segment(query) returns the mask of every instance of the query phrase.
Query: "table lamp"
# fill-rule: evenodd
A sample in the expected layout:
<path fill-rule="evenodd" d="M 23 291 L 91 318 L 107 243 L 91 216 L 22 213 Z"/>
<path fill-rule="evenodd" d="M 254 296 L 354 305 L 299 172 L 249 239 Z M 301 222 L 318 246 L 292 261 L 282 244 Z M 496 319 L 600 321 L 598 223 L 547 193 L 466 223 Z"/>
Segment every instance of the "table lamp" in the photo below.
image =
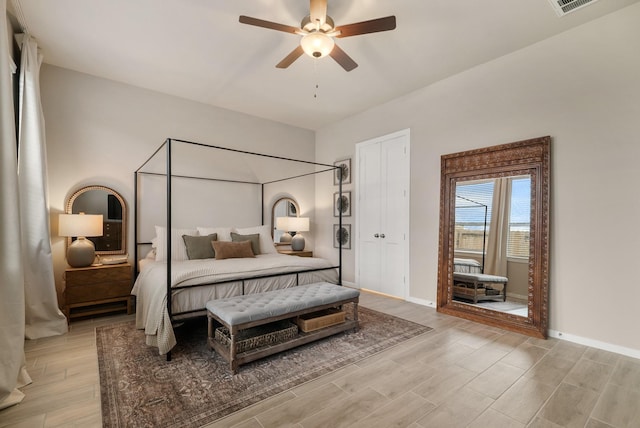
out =
<path fill-rule="evenodd" d="M 294 235 L 291 241 L 291 249 L 295 251 L 300 251 L 304 250 L 305 244 L 304 237 L 299 233 L 309 231 L 309 218 L 305 217 L 290 217 L 288 225 L 290 232 L 294 232 Z"/>
<path fill-rule="evenodd" d="M 103 232 L 103 215 L 91 215 L 81 213 L 77 214 L 59 214 L 59 229 L 58 234 L 61 236 L 74 237 L 78 238 L 68 246 L 67 253 L 67 261 L 70 266 L 75 267 L 86 267 L 93 264 L 95 257 L 95 248 L 94 243 L 90 240 L 86 239 L 87 236 L 91 237 L 102 236 Z"/>

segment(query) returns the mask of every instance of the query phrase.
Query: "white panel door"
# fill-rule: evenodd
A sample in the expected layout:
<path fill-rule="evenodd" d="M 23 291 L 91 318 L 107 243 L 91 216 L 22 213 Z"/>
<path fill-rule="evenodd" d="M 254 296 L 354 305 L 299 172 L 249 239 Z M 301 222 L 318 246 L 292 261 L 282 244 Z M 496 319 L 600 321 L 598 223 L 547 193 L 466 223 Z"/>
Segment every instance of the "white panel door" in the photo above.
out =
<path fill-rule="evenodd" d="M 359 287 L 377 291 L 380 280 L 380 225 L 381 213 L 380 208 L 382 192 L 380 170 L 380 144 L 371 144 L 358 147 L 357 156 L 357 184 L 356 195 L 358 203 L 356 208 L 357 216 L 356 227 L 357 231 L 356 244 L 359 277 L 358 282 Z"/>
<path fill-rule="evenodd" d="M 408 130 L 358 144 L 356 150 L 357 166 L 357 205 L 356 268 L 358 285 L 363 288 L 406 299 L 408 289 L 409 245 L 409 184 L 410 180 L 409 135 Z"/>

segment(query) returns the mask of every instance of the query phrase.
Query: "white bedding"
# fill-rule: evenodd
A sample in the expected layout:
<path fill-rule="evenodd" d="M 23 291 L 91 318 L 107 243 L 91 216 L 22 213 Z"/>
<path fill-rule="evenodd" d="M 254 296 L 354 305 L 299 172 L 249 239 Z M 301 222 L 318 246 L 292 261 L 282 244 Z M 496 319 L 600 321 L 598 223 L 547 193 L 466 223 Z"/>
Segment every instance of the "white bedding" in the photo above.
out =
<path fill-rule="evenodd" d="M 296 274 L 267 278 L 244 280 L 244 286 L 241 280 L 218 285 L 216 282 L 280 273 L 293 272 L 310 269 L 327 268 L 332 266 L 328 261 L 320 258 L 300 257 L 278 254 L 262 254 L 252 258 L 242 258 L 221 260 L 209 259 L 181 261 L 173 261 L 171 271 L 173 293 L 172 313 L 203 310 L 207 301 L 244 294 L 248 294 L 296 286 Z M 158 347 L 160 354 L 165 354 L 175 346 L 176 341 L 167 309 L 166 294 L 166 262 L 159 262 L 147 259 L 141 265 L 141 270 L 131 293 L 136 296 L 136 327 L 145 330 L 147 345 Z M 321 271 L 298 274 L 300 284 L 322 281 L 337 282 L 337 273 L 334 268 Z M 205 286 L 193 287 L 184 287 L 198 284 L 210 284 Z"/>

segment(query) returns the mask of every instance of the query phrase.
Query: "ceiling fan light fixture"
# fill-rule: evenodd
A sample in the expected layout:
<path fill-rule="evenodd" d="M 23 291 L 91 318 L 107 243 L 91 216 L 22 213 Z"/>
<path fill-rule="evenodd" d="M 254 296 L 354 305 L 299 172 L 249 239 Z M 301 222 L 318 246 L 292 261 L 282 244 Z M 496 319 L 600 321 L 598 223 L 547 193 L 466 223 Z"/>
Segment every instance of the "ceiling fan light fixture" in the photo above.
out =
<path fill-rule="evenodd" d="M 335 43 L 333 38 L 321 32 L 312 32 L 302 37 L 300 44 L 305 53 L 311 57 L 316 58 L 322 58 L 329 54 L 333 50 Z"/>

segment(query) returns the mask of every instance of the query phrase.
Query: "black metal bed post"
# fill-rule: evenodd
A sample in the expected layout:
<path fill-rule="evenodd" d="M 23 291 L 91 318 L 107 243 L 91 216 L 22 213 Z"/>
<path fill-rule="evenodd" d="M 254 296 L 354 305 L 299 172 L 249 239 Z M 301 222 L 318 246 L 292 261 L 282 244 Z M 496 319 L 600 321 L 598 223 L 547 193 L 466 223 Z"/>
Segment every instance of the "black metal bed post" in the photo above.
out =
<path fill-rule="evenodd" d="M 167 262 L 166 295 L 166 301 L 169 320 L 173 319 L 172 318 L 171 268 L 171 262 L 172 258 L 171 249 L 172 242 L 171 223 L 171 202 L 172 198 L 171 187 L 171 160 L 172 156 L 171 145 L 171 139 L 168 137 L 166 148 L 166 159 L 167 195 L 166 199 L 167 209 L 166 216 L 167 224 L 166 228 L 167 242 L 166 251 L 167 259 L 166 264 Z M 166 356 L 166 361 L 171 361 L 171 351 L 169 350 Z"/>
<path fill-rule="evenodd" d="M 134 174 L 134 260 L 134 269 L 133 282 L 137 278 L 138 272 L 138 210 L 138 171 L 135 171 Z"/>
<path fill-rule="evenodd" d="M 338 233 L 340 238 L 339 241 L 339 261 L 338 284 L 342 286 L 342 261 L 343 241 L 342 237 L 343 229 L 343 210 L 340 204 L 339 215 L 339 224 Z M 343 177 L 342 170 L 341 166 L 338 166 L 340 172 L 339 177 L 339 197 L 338 201 L 342 204 L 342 193 Z M 334 174 L 338 171 L 334 170 Z M 331 239 L 335 239 L 335 235 L 334 237 Z"/>
<path fill-rule="evenodd" d="M 261 185 L 261 222 L 263 226 L 265 223 L 265 214 L 264 187 L 265 186 L 263 182 Z M 271 232 L 273 235 L 273 230 Z"/>
<path fill-rule="evenodd" d="M 485 263 L 486 243 L 487 223 L 487 219 L 488 209 L 487 205 L 484 205 L 484 212 L 485 210 L 484 218 L 483 239 L 482 260 L 482 268 L 481 273 L 484 274 L 485 272 Z"/>

